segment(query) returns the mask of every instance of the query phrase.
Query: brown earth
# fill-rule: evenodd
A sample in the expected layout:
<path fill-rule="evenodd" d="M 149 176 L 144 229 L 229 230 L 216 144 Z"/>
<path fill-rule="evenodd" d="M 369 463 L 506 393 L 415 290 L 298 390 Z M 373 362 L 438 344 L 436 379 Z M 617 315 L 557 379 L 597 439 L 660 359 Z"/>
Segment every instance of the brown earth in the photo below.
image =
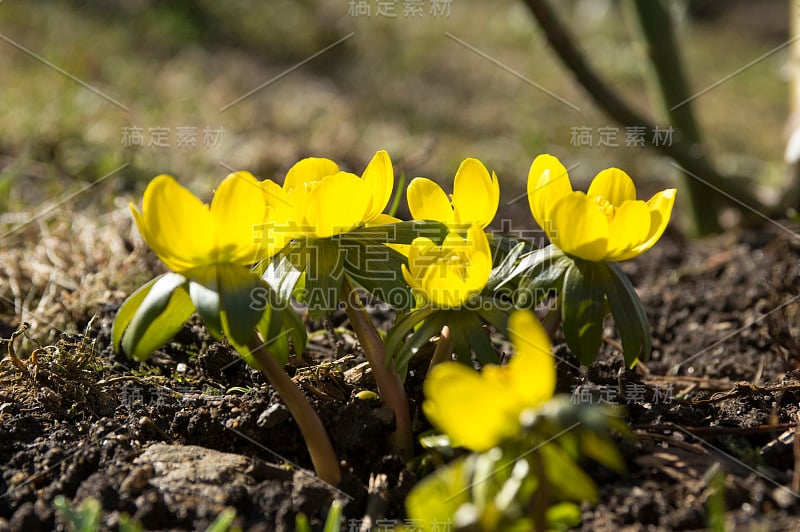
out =
<path fill-rule="evenodd" d="M 110 348 L 110 328 L 119 300 L 110 301 L 88 324 L 88 336 L 65 336 L 26 361 L 25 373 L 3 359 L 0 377 L 0 530 L 50 530 L 65 523 L 54 511 L 53 500 L 59 494 L 77 502 L 92 495 L 103 503 L 103 529 L 115 529 L 123 512 L 148 529 L 205 529 L 226 506 L 236 508 L 236 524 L 246 530 L 293 530 L 295 514 L 302 511 L 319 528 L 334 497 L 344 501 L 345 525 L 364 517 L 371 477 L 386 475 L 388 490 L 371 498 L 386 519 L 404 520 L 403 500 L 419 472 L 388 452 L 386 437 L 393 428 L 392 416 L 378 401 L 357 399 L 356 392 L 375 388 L 343 312 L 322 323 L 308 323 L 313 335 L 307 355 L 291 360 L 289 369 L 320 413 L 348 474 L 337 490 L 309 474 L 310 461 L 292 418 L 259 373 L 249 370 L 227 346 L 211 340 L 197 322 L 192 322 L 145 365 L 115 355 Z M 709 483 L 717 470 L 722 472 L 727 523 L 739 528 L 795 529 L 800 511 L 798 496 L 800 449 L 793 440 L 800 393 L 800 237 L 789 223 L 760 230 L 742 230 L 709 240 L 688 241 L 669 233 L 654 249 L 623 266 L 640 293 L 653 328 L 654 351 L 651 360 L 625 372 L 611 326 L 599 361 L 580 371 L 566 362 L 559 365 L 559 387 L 576 401 L 624 403 L 637 439 L 619 442 L 627 461 L 628 473 L 620 475 L 586 464 L 602 491 L 598 506 L 584 508 L 583 529 L 696 529 L 708 526 Z M 421 370 L 409 376 L 407 389 L 420 432 L 429 428 L 421 414 Z M 387 326 L 392 313 L 377 306 L 371 310 L 378 323 Z M 578 365 L 562 344 L 557 346 L 560 355 Z"/>

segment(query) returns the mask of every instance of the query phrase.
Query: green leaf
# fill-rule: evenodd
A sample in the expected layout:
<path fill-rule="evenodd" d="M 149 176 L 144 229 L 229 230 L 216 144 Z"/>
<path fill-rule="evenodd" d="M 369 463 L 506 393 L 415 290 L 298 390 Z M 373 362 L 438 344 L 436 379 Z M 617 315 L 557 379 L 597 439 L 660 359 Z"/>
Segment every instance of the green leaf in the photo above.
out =
<path fill-rule="evenodd" d="M 102 514 L 102 505 L 95 497 L 87 497 L 76 510 L 71 507 L 67 499 L 59 494 L 54 500 L 54 504 L 59 513 L 67 520 L 71 528 L 75 532 L 95 532 L 100 529 L 100 525 Z"/>
<path fill-rule="evenodd" d="M 475 461 L 477 455 L 473 454 L 457 459 L 445 466 L 438 469 L 432 474 L 417 483 L 405 500 L 406 508 L 409 518 L 424 523 L 453 523 L 453 517 L 460 506 L 470 502 L 470 492 L 469 488 Z"/>
<path fill-rule="evenodd" d="M 523 240 L 515 236 L 493 232 L 488 235 L 493 258 L 494 260 L 493 265 L 496 267 L 505 260 L 508 255 L 511 253 L 522 243 L 522 251 L 519 253 L 526 253 L 532 250 L 532 245 L 529 241 Z"/>
<path fill-rule="evenodd" d="M 584 455 L 596 461 L 611 470 L 620 473 L 625 471 L 625 462 L 616 445 L 608 438 L 602 436 L 596 432 L 591 430 L 582 430 L 580 433 L 580 449 Z"/>
<path fill-rule="evenodd" d="M 491 290 L 509 280 L 509 276 L 516 270 L 518 260 L 522 254 L 526 251 L 527 243 L 514 240 L 506 237 L 491 235 L 490 242 L 490 247 L 492 252 L 493 266 L 487 286 Z"/>
<path fill-rule="evenodd" d="M 555 498 L 577 502 L 587 501 L 593 504 L 597 501 L 598 495 L 597 488 L 592 480 L 557 443 L 548 443 L 539 448 L 538 452 L 540 453 L 546 477 Z"/>
<path fill-rule="evenodd" d="M 266 284 L 256 275 L 243 267 L 233 264 L 219 264 L 217 270 L 221 299 L 221 319 L 224 332 L 232 345 L 246 345 L 253 337 L 255 333 L 255 328 L 261 319 L 264 312 L 259 296 L 268 290 Z"/>
<path fill-rule="evenodd" d="M 507 326 L 509 317 L 508 313 L 494 305 L 495 301 L 488 298 L 478 298 L 476 299 L 480 304 L 479 308 L 476 311 L 481 318 L 494 327 L 497 331 L 507 337 Z"/>
<path fill-rule="evenodd" d="M 206 530 L 205 532 L 228 532 L 231 528 L 232 524 L 236 517 L 236 509 L 232 507 L 227 507 L 222 511 Z"/>
<path fill-rule="evenodd" d="M 334 500 L 331 504 L 324 526 L 323 532 L 340 532 L 341 523 L 342 503 L 338 500 Z"/>
<path fill-rule="evenodd" d="M 448 323 L 448 312 L 438 312 L 425 319 L 409 338 L 404 342 L 394 358 L 394 364 L 396 372 L 404 378 L 406 373 L 408 364 L 413 355 L 433 337 L 437 335 L 441 332 L 443 326 Z"/>
<path fill-rule="evenodd" d="M 210 335 L 218 340 L 223 338 L 223 328 L 220 316 L 221 306 L 221 300 L 217 274 L 217 265 L 208 265 L 195 268 L 187 272 L 189 279 L 189 294 L 198 314 L 205 325 Z"/>
<path fill-rule="evenodd" d="M 532 279 L 550 270 L 559 263 L 566 257 L 560 249 L 552 245 L 546 246 L 548 247 L 528 251 L 520 255 L 513 268 L 508 273 L 504 281 L 498 284 L 498 288 L 511 281 L 522 274 Z"/>
<path fill-rule="evenodd" d="M 307 516 L 302 511 L 296 515 L 295 520 L 295 532 L 312 532 L 312 529 L 308 520 Z"/>
<path fill-rule="evenodd" d="M 298 315 L 290 304 L 278 300 L 278 295 L 271 291 L 268 307 L 257 327 L 268 349 L 283 367 L 288 361 L 290 350 L 290 339 L 297 353 L 302 353 L 305 349 L 307 338 L 305 326 Z"/>
<path fill-rule="evenodd" d="M 456 358 L 459 362 L 471 367 L 472 365 L 471 347 L 465 331 L 462 327 L 451 327 L 450 330 L 451 338 L 453 345 L 453 350 L 456 354 Z"/>
<path fill-rule="evenodd" d="M 606 312 L 605 297 L 607 286 L 605 271 L 607 267 L 603 262 L 589 262 L 574 258 L 574 263 L 567 268 L 563 284 L 563 294 L 561 298 L 563 327 L 566 343 L 582 364 L 587 365 L 595 360 L 602 339 L 603 321 Z"/>
<path fill-rule="evenodd" d="M 519 308 L 535 308 L 551 290 L 559 290 L 562 286 L 567 269 L 573 265 L 573 259 L 566 255 L 557 248 L 551 245 L 523 257 L 520 261 L 520 268 L 524 267 L 524 271 L 512 272 L 510 278 L 519 274 L 518 288 L 513 295 L 515 305 Z"/>
<path fill-rule="evenodd" d="M 415 327 L 424 320 L 438 311 L 431 307 L 424 307 L 418 310 L 411 311 L 396 322 L 388 332 L 385 341 L 385 345 L 386 351 L 389 357 L 395 357 L 407 334 Z"/>
<path fill-rule="evenodd" d="M 427 237 L 439 246 L 449 231 L 447 225 L 437 221 L 424 221 L 412 220 L 397 223 L 360 228 L 340 235 L 343 239 L 360 241 L 365 244 L 410 244 L 416 237 Z"/>
<path fill-rule="evenodd" d="M 370 292 L 373 296 L 399 310 L 409 309 L 414 301 L 410 289 L 402 276 L 402 265 L 406 263 L 406 257 L 383 244 L 367 244 L 355 239 L 338 238 L 338 244 L 345 253 L 345 270 L 352 280 Z"/>
<path fill-rule="evenodd" d="M 500 447 L 495 447 L 485 452 L 477 454 L 470 486 L 472 497 L 471 501 L 481 513 L 488 507 L 493 500 L 495 495 L 509 477 L 513 460 L 504 459 L 504 455 Z"/>
<path fill-rule="evenodd" d="M 275 290 L 282 300 L 289 301 L 293 295 L 293 291 L 301 277 L 305 268 L 305 257 L 302 244 L 293 242 L 281 253 L 275 256 L 267 265 L 262 275 L 262 279 Z"/>
<path fill-rule="evenodd" d="M 143 301 L 153 286 L 163 275 L 153 279 L 135 291 L 122 303 L 115 316 L 112 326 L 112 341 L 113 349 L 118 353 L 120 349 L 120 344 L 123 334 L 129 325 Z"/>
<path fill-rule="evenodd" d="M 192 314 L 194 310 L 193 304 L 185 288 L 186 278 L 179 274 L 169 273 L 160 277 L 151 287 L 139 305 L 122 336 L 121 345 L 124 352 L 135 359 L 141 361 L 145 360 L 159 347 L 166 343 L 177 333 Z"/>
<path fill-rule="evenodd" d="M 576 504 L 569 502 L 562 502 L 553 505 L 548 508 L 546 512 L 546 519 L 549 526 L 555 529 L 562 530 L 578 527 L 582 521 L 582 513 L 580 507 Z"/>
<path fill-rule="evenodd" d="M 482 365 L 489 364 L 500 364 L 499 356 L 490 339 L 488 331 L 484 328 L 477 314 L 472 311 L 463 311 L 456 314 L 458 317 L 448 323 L 452 332 L 454 329 L 461 328 L 466 339 L 471 349 L 475 354 L 477 359 Z"/>
<path fill-rule="evenodd" d="M 338 305 L 344 269 L 344 259 L 345 253 L 332 238 L 311 240 L 306 244 L 307 260 L 304 299 L 309 308 L 311 318 L 317 320 L 334 311 Z"/>
<path fill-rule="evenodd" d="M 641 352 L 642 360 L 648 360 L 651 352 L 651 337 L 649 323 L 641 302 L 633 286 L 628 278 L 616 263 L 610 263 L 608 269 L 609 281 L 607 291 L 607 300 L 622 342 L 625 362 L 628 367 L 632 367 L 636 364 Z"/>

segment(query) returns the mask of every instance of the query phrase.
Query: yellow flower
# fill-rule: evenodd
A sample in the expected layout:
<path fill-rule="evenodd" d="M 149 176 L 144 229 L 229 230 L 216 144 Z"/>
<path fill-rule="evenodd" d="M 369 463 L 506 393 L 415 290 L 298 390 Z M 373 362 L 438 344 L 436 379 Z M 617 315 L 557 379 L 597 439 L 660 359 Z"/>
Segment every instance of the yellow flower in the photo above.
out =
<path fill-rule="evenodd" d="M 262 185 L 248 172 L 240 171 L 229 175 L 218 187 L 210 205 L 205 204 L 170 176 L 160 175 L 153 179 L 145 190 L 141 213 L 132 203 L 130 208 L 138 228 L 144 240 L 170 269 L 179 273 L 199 267 L 220 264 L 251 265 L 259 259 L 259 238 L 256 232 L 264 221 L 265 209 Z"/>
<path fill-rule="evenodd" d="M 264 182 L 267 200 L 269 247 L 277 251 L 289 240 L 298 237 L 325 238 L 354 229 L 365 224 L 395 223 L 395 218 L 382 214 L 392 194 L 394 178 L 391 160 L 385 151 L 378 151 L 360 177 L 351 173 L 340 171 L 338 165 L 329 159 L 312 157 L 301 160 L 288 171 L 282 187 L 270 180 Z"/>
<path fill-rule="evenodd" d="M 439 185 L 427 178 L 418 177 L 412 180 L 407 189 L 407 199 L 411 215 L 416 220 L 435 220 L 450 225 L 456 224 L 466 226 L 477 224 L 483 229 L 489 225 L 497 212 L 499 201 L 499 185 L 497 177 L 494 172 L 490 176 L 485 166 L 477 159 L 467 158 L 461 164 L 454 178 L 453 193 L 449 199 Z"/>
<path fill-rule="evenodd" d="M 597 174 L 586 193 L 573 190 L 566 169 L 556 158 L 550 155 L 540 155 L 533 162 L 529 173 L 527 189 L 531 211 L 536 221 L 556 246 L 566 253 L 591 261 L 621 261 L 633 258 L 652 247 L 662 235 L 669 221 L 677 189 L 668 189 L 657 193 L 647 202 L 636 200 L 636 191 L 632 179 L 623 171 L 616 168 L 609 168 Z"/>
<path fill-rule="evenodd" d="M 531 311 L 516 311 L 509 318 L 509 336 L 515 348 L 515 354 L 507 366 L 485 365 L 480 373 L 465 365 L 457 362 L 442 362 L 433 368 L 424 383 L 425 401 L 423 405 L 423 411 L 432 424 L 446 433 L 454 445 L 461 446 L 480 452 L 488 450 L 506 438 L 514 436 L 520 429 L 519 415 L 527 409 L 537 407 L 551 398 L 555 390 L 556 374 L 551 343 L 541 324 Z"/>
<path fill-rule="evenodd" d="M 466 238 L 452 232 L 446 236 L 441 246 L 437 246 L 434 242 L 425 237 L 418 237 L 414 239 L 408 251 L 408 268 L 403 264 L 402 270 L 405 280 L 414 291 L 421 293 L 427 301 L 439 307 L 448 308 L 456 308 L 462 306 L 468 299 L 482 290 L 488 281 L 492 266 L 491 253 L 487 237 L 479 225 L 472 225 L 467 232 Z"/>

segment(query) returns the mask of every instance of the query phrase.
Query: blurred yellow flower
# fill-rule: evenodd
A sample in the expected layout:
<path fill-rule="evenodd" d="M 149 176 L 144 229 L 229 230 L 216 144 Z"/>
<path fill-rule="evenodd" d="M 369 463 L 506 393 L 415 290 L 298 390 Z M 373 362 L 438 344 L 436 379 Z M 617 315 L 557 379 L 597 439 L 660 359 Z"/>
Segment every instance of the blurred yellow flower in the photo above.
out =
<path fill-rule="evenodd" d="M 210 205 L 206 205 L 169 175 L 159 175 L 151 181 L 145 190 L 141 212 L 131 203 L 130 208 L 137 226 L 144 240 L 165 264 L 172 270 L 179 273 L 199 267 L 220 264 L 236 264 L 244 266 L 255 263 L 260 257 L 260 239 L 256 232 L 264 222 L 266 212 L 262 186 L 249 172 L 241 171 L 229 175 L 217 188 Z"/>
<path fill-rule="evenodd" d="M 657 193 L 647 202 L 636 200 L 636 191 L 632 179 L 623 171 L 616 168 L 609 168 L 597 174 L 586 193 L 573 190 L 566 168 L 552 155 L 540 155 L 533 162 L 529 172 L 527 188 L 531 212 L 552 243 L 566 253 L 590 261 L 621 261 L 633 258 L 652 247 L 662 235 L 670 219 L 677 189 L 668 189 Z"/>
<path fill-rule="evenodd" d="M 264 181 L 268 213 L 267 234 L 267 248 L 278 252 L 290 239 L 299 237 L 326 238 L 368 224 L 394 223 L 398 220 L 382 213 L 391 197 L 394 181 L 392 164 L 387 152 L 378 150 L 361 177 L 351 173 L 340 171 L 336 163 L 328 159 L 310 157 L 297 162 L 287 173 L 282 187 L 270 180 Z"/>
<path fill-rule="evenodd" d="M 454 178 L 453 193 L 449 198 L 439 185 L 430 179 L 419 177 L 412 180 L 407 189 L 407 199 L 411 215 L 416 220 L 434 220 L 450 225 L 456 224 L 466 226 L 478 224 L 482 230 L 489 225 L 496 215 L 499 202 L 499 185 L 497 177 L 494 172 L 490 175 L 483 163 L 473 158 L 467 158 L 461 164 Z"/>
<path fill-rule="evenodd" d="M 408 249 L 408 267 L 402 266 L 403 276 L 413 291 L 420 293 L 429 303 L 442 308 L 457 308 L 463 306 L 468 299 L 482 290 L 488 281 L 492 266 L 491 253 L 487 237 L 478 224 L 470 226 L 465 238 L 454 232 L 449 233 L 439 247 L 427 237 L 416 237 Z"/>
<path fill-rule="evenodd" d="M 509 318 L 509 335 L 516 352 L 507 366 L 485 365 L 480 373 L 459 362 L 443 362 L 432 368 L 424 383 L 425 400 L 423 406 L 423 411 L 432 424 L 446 433 L 450 438 L 453 445 L 465 447 L 478 452 L 486 451 L 507 438 L 514 436 L 520 429 L 519 417 L 524 410 L 541 405 L 553 396 L 556 382 L 556 373 L 550 340 L 541 324 L 531 311 L 516 311 Z"/>

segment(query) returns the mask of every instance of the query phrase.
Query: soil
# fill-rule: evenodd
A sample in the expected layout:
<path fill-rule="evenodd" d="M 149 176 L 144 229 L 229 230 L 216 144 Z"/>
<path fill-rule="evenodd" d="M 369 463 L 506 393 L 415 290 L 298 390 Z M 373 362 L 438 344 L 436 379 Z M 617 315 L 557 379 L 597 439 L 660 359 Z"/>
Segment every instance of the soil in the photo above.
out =
<path fill-rule="evenodd" d="M 363 519 L 369 503 L 386 527 L 405 518 L 403 499 L 416 481 L 415 472 L 389 451 L 385 440 L 393 428 L 392 415 L 375 399 L 358 399 L 357 392 L 376 389 L 343 312 L 322 323 L 307 322 L 313 335 L 306 355 L 291 358 L 288 369 L 318 410 L 347 473 L 337 489 L 315 478 L 298 429 L 284 406 L 260 374 L 249 369 L 228 346 L 211 340 L 197 321 L 190 321 L 176 338 L 143 365 L 117 355 L 110 347 L 110 327 L 120 300 L 115 298 L 93 316 L 87 314 L 87 335 L 65 336 L 53 345 L 23 353 L 24 371 L 5 357 L 0 373 L 0 530 L 50 530 L 67 526 L 54 509 L 54 498 L 60 494 L 76 503 L 92 495 L 103 504 L 102 528 L 115 530 L 124 512 L 148 530 L 204 530 L 226 506 L 236 509 L 234 524 L 245 530 L 294 530 L 295 514 L 304 512 L 319 530 L 334 497 L 344 501 L 344 530 Z M 613 326 L 609 321 L 602 354 L 591 367 L 581 369 L 563 344 L 555 347 L 568 363 L 559 364 L 559 389 L 575 401 L 622 403 L 636 438 L 618 440 L 627 462 L 627 473 L 619 475 L 586 463 L 601 492 L 599 504 L 584 507 L 583 530 L 654 529 L 694 529 L 707 527 L 713 479 L 723 479 L 726 523 L 737 528 L 796 529 L 799 513 L 800 445 L 795 442 L 800 378 L 800 242 L 797 227 L 788 223 L 728 233 L 710 240 L 688 241 L 670 232 L 650 252 L 623 265 L 640 294 L 653 329 L 653 355 L 633 370 L 624 370 Z M 430 428 L 420 412 L 422 371 L 412 368 L 406 385 L 418 433 Z M 371 307 L 374 318 L 385 329 L 392 315 L 384 307 Z"/>

